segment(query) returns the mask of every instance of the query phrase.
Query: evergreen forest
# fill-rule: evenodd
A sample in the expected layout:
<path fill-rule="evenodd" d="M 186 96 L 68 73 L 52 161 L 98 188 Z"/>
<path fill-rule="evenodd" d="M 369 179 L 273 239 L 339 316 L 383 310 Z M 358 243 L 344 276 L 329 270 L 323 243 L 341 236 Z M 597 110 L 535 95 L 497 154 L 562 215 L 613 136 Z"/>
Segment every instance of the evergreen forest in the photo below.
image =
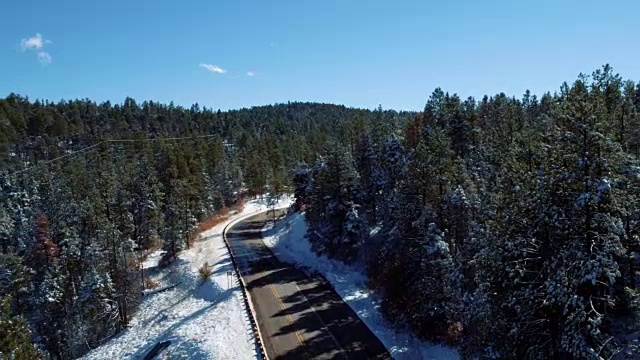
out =
<path fill-rule="evenodd" d="M 124 330 L 142 301 L 145 276 L 140 264 L 151 249 L 165 249 L 165 264 L 191 245 L 199 223 L 253 196 L 294 194 L 296 210 L 305 212 L 309 230 L 306 237 L 316 252 L 361 269 L 381 299 L 381 308 L 390 322 L 432 342 L 456 346 L 463 356 L 514 359 L 567 359 L 612 358 L 621 351 L 621 333 L 640 326 L 640 84 L 623 78 L 606 65 L 548 94 L 500 94 L 463 98 L 439 88 L 426 97 L 424 111 L 365 110 L 330 104 L 295 102 L 224 111 L 194 105 L 189 108 L 128 98 L 122 103 L 97 103 L 87 99 L 52 102 L 12 94 L 0 100 L 0 328 L 0 353 L 11 353 L 17 359 L 73 359 L 81 356 Z"/>

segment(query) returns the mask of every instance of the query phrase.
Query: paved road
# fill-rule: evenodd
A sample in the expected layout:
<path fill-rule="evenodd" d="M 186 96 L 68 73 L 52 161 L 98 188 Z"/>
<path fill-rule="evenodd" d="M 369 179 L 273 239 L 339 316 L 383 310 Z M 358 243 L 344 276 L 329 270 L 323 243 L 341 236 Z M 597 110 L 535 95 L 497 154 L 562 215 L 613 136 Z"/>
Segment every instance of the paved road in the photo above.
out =
<path fill-rule="evenodd" d="M 258 320 L 258 325 L 265 343 L 266 352 L 271 359 L 392 359 L 383 345 L 350 308 L 322 278 L 308 278 L 304 272 L 278 260 L 264 244 L 261 238 L 261 230 L 268 218 L 274 216 L 270 211 L 269 215 L 262 213 L 241 222 L 228 229 L 226 236 L 243 278 L 247 285 Z"/>

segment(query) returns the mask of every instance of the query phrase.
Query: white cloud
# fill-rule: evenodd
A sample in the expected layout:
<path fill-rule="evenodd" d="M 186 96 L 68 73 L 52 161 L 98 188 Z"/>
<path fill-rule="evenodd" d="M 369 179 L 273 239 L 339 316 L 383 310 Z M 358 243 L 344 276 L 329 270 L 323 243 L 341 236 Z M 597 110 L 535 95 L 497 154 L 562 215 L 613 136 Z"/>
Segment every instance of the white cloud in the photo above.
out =
<path fill-rule="evenodd" d="M 36 35 L 32 37 L 24 39 L 21 40 L 21 46 L 23 51 L 30 50 L 39 49 L 43 48 L 45 44 L 50 43 L 51 43 L 51 41 L 43 39 L 41 34 L 40 33 L 36 33 Z"/>
<path fill-rule="evenodd" d="M 256 74 L 252 71 L 248 71 L 246 74 L 247 76 L 252 77 Z"/>
<path fill-rule="evenodd" d="M 201 63 L 199 66 L 207 70 L 208 71 L 221 74 L 226 73 L 226 70 L 216 65 L 210 64 Z"/>
<path fill-rule="evenodd" d="M 42 64 L 49 64 L 52 62 L 52 58 L 49 53 L 48 53 L 44 51 L 39 51 L 37 54 L 38 61 Z"/>
<path fill-rule="evenodd" d="M 52 41 L 44 39 L 40 33 L 36 33 L 36 35 L 31 37 L 27 38 L 21 40 L 21 48 L 23 52 L 28 51 L 35 51 L 39 62 L 44 65 L 52 63 L 52 58 L 50 54 L 42 49 Z"/>

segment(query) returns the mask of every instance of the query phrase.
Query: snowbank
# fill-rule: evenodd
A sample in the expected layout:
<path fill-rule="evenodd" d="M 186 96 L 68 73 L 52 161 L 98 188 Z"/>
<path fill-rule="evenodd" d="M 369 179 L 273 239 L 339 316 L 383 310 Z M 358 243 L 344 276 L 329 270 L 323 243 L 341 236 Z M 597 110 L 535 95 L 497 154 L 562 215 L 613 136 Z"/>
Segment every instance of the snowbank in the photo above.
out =
<path fill-rule="evenodd" d="M 305 267 L 323 274 L 342 298 L 357 314 L 381 341 L 395 359 L 460 359 L 459 354 L 451 348 L 424 342 L 416 338 L 409 333 L 393 329 L 389 322 L 385 320 L 380 310 L 380 298 L 366 286 L 367 277 L 355 268 L 313 253 L 306 238 L 307 226 L 304 216 L 300 213 L 296 213 L 278 224 L 274 235 L 263 238 L 265 243 L 281 261 L 292 263 Z"/>
<path fill-rule="evenodd" d="M 268 209 L 264 201 L 254 200 L 247 203 L 243 211 L 200 235 L 191 249 L 180 253 L 177 260 L 167 269 L 158 269 L 158 262 L 162 255 L 162 252 L 151 253 L 143 265 L 146 276 L 158 282 L 160 288 L 175 286 L 163 292 L 153 293 L 144 297 L 138 310 L 134 315 L 128 328 L 103 345 L 85 355 L 84 359 L 141 359 L 157 342 L 169 340 L 171 345 L 162 353 L 172 359 L 250 359 L 256 357 L 255 344 L 249 322 L 243 304 L 241 290 L 235 280 L 230 281 L 226 273 L 233 271 L 232 263 L 222 237 L 222 230 L 230 222 Z M 205 262 L 212 266 L 213 273 L 210 279 L 202 283 L 198 276 L 198 270 Z M 278 202 L 278 207 L 290 206 L 291 198 L 287 197 Z"/>

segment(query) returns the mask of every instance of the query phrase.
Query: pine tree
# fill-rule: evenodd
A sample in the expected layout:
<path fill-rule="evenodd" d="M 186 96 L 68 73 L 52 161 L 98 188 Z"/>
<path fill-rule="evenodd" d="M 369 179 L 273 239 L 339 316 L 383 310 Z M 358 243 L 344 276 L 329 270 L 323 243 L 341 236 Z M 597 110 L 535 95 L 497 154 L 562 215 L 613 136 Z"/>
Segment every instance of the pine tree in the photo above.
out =
<path fill-rule="evenodd" d="M 309 196 L 310 208 L 307 214 L 310 226 L 309 238 L 315 251 L 346 261 L 351 261 L 356 258 L 358 247 L 365 240 L 354 235 L 354 230 L 362 234 L 363 219 L 358 212 L 359 202 L 361 198 L 358 175 L 353 166 L 353 161 L 348 150 L 337 145 L 329 145 L 326 158 L 320 158 L 311 172 L 311 185 L 309 189 Z"/>
<path fill-rule="evenodd" d="M 407 177 L 408 171 L 408 154 L 398 137 L 393 135 L 388 137 L 380 147 L 375 157 L 375 166 L 371 175 L 370 186 L 371 191 L 376 195 L 376 201 L 377 207 L 375 220 L 387 224 L 391 223 L 399 205 L 398 200 L 399 195 L 398 191 L 400 183 Z"/>
<path fill-rule="evenodd" d="M 158 230 L 162 228 L 162 215 L 161 211 L 163 194 L 161 190 L 159 181 L 153 168 L 149 163 L 149 158 L 141 158 L 138 162 L 135 175 L 132 180 L 130 192 L 132 197 L 130 211 L 133 216 L 133 230 L 132 239 L 142 248 L 147 249 L 159 240 Z"/>
<path fill-rule="evenodd" d="M 625 234 L 622 218 L 623 209 L 627 208 L 624 190 L 619 187 L 622 179 L 622 154 L 621 147 L 606 137 L 607 98 L 597 91 L 589 92 L 585 78 L 581 78 L 572 87 L 564 104 L 564 116 L 559 123 L 558 140 L 551 152 L 547 200 L 548 204 L 541 215 L 543 223 L 548 225 L 540 234 L 546 240 L 543 245 L 548 251 L 544 267 L 550 271 L 545 284 L 547 294 L 545 300 L 552 315 L 549 322 L 555 335 L 552 339 L 556 349 L 582 358 L 610 352 L 607 335 L 601 332 L 601 326 L 604 315 L 614 307 L 616 294 L 612 293 L 613 287 L 620 275 L 618 261 L 625 251 L 621 241 Z"/>
<path fill-rule="evenodd" d="M 41 358 L 40 354 L 31 342 L 31 335 L 26 322 L 22 317 L 14 315 L 11 309 L 11 298 L 3 296 L 0 300 L 0 333 L 3 335 L 0 338 L 0 359 L 30 360 Z"/>
<path fill-rule="evenodd" d="M 369 219 L 375 223 L 377 216 L 377 209 L 379 205 L 379 190 L 374 182 L 374 172 L 377 167 L 373 140 L 369 134 L 363 134 L 355 147 L 357 156 L 356 157 L 355 166 L 360 178 L 360 186 L 363 190 L 363 194 L 362 205 L 364 205 L 364 213 L 367 214 Z"/>
<path fill-rule="evenodd" d="M 33 291 L 33 286 L 32 279 L 34 270 L 25 265 L 25 259 L 14 253 L 0 253 L 0 292 L 12 297 L 12 300 L 16 309 L 19 313 L 26 310 L 29 303 L 30 297 Z"/>
<path fill-rule="evenodd" d="M 294 169 L 293 173 L 293 177 L 292 181 L 294 189 L 294 195 L 295 201 L 294 205 L 297 210 L 303 210 L 305 206 L 310 203 L 308 198 L 310 190 L 309 188 L 310 184 L 310 170 L 306 163 L 301 163 Z"/>

